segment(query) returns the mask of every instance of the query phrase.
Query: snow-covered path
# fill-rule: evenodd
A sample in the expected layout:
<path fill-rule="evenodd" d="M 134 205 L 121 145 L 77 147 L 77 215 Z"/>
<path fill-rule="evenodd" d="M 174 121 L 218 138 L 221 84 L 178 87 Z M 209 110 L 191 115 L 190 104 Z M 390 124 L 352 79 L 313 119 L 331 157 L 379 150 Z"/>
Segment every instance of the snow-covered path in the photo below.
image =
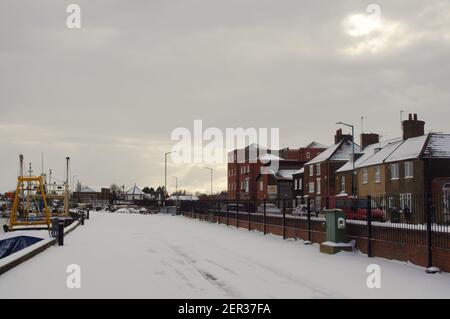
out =
<path fill-rule="evenodd" d="M 376 258 L 372 260 L 361 254 L 343 253 L 332 256 L 321 254 L 317 245 L 306 246 L 300 241 L 287 241 L 275 236 L 265 236 L 258 232 L 249 232 L 243 229 L 238 230 L 221 225 L 211 224 L 179 216 L 91 213 L 92 218 L 65 238 L 65 247 L 54 246 L 0 277 L 0 298 L 18 297 L 99 298 L 306 298 L 324 298 L 347 297 L 357 298 L 424 297 L 450 297 L 450 274 L 427 275 L 422 268 Z M 81 289 L 69 289 L 66 285 L 66 267 L 70 264 L 78 264 L 81 268 Z M 367 274 L 366 269 L 371 262 L 381 266 L 381 289 L 369 289 L 366 284 Z"/>

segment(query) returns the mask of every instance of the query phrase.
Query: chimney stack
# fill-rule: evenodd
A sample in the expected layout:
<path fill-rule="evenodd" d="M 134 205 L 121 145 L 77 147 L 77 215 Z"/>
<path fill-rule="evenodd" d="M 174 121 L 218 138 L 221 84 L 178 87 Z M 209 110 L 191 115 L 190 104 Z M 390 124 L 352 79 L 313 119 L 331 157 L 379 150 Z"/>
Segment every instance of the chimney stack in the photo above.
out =
<path fill-rule="evenodd" d="M 336 144 L 343 140 L 347 140 L 351 142 L 352 140 L 352 135 L 350 134 L 344 134 L 342 133 L 342 129 L 338 129 L 336 132 L 335 139 L 335 144 Z"/>
<path fill-rule="evenodd" d="M 360 135 L 361 145 L 362 150 L 363 150 L 368 146 L 372 144 L 379 143 L 380 139 L 379 138 L 379 134 L 373 133 L 363 133 Z"/>
<path fill-rule="evenodd" d="M 424 135 L 425 129 L 424 131 L 425 122 L 420 120 L 419 121 L 416 113 L 412 114 L 409 114 L 408 119 L 409 120 L 404 120 L 402 124 L 403 126 L 403 140 Z"/>

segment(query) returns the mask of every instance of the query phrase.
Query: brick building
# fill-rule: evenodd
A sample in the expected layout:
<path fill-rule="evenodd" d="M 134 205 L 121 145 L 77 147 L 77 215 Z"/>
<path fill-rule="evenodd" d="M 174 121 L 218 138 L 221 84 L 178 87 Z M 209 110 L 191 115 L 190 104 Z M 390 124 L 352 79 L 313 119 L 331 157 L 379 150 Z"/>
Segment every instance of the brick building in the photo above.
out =
<path fill-rule="evenodd" d="M 304 192 L 308 198 L 312 198 L 311 205 L 317 211 L 325 207 L 326 203 L 325 202 L 326 197 L 335 195 L 340 191 L 336 187 L 335 178 L 336 180 L 336 171 L 347 162 L 351 159 L 353 150 L 352 135 L 342 134 L 342 130 L 340 129 L 336 131 L 335 140 L 335 144 L 331 146 L 310 161 L 304 165 Z M 356 153 L 360 152 L 360 147 L 355 144 L 354 147 Z"/>
<path fill-rule="evenodd" d="M 319 154 L 327 148 L 318 142 L 313 142 L 304 147 L 296 149 L 285 148 L 275 152 L 272 151 L 256 144 L 252 144 L 243 149 L 237 149 L 228 153 L 228 182 L 227 193 L 229 199 L 246 199 L 255 200 L 259 198 L 265 197 L 269 198 L 269 192 L 273 197 L 274 188 L 273 179 L 270 184 L 268 179 L 264 178 L 261 185 L 261 180 L 257 181 L 261 172 L 261 167 L 270 164 L 271 161 L 277 161 L 280 167 L 284 167 L 285 169 L 298 170 L 305 163 Z M 277 172 L 273 172 L 273 177 L 278 178 L 286 172 L 282 172 L 277 175 Z M 291 180 L 289 187 L 293 184 Z"/>

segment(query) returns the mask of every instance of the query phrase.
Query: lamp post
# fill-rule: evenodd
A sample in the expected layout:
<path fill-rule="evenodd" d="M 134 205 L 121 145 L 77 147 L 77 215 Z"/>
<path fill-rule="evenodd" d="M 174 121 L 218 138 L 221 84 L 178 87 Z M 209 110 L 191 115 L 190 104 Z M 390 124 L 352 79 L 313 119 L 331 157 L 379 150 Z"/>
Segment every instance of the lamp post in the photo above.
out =
<path fill-rule="evenodd" d="M 213 168 L 208 167 L 204 167 L 204 169 L 206 169 L 210 170 L 210 194 L 212 198 L 213 192 Z"/>
<path fill-rule="evenodd" d="M 350 124 L 345 123 L 340 121 L 340 122 L 335 123 L 338 125 L 343 125 L 349 127 L 351 127 L 352 131 L 352 195 L 354 196 L 356 195 L 355 180 L 355 153 L 354 134 L 354 126 Z"/>

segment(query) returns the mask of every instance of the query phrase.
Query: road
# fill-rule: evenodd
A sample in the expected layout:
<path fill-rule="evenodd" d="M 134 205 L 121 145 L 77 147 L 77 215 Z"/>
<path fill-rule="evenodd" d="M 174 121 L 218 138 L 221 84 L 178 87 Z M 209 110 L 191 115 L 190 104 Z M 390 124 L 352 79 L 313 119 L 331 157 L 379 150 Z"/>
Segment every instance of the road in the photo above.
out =
<path fill-rule="evenodd" d="M 67 236 L 63 247 L 54 246 L 12 270 L 0 276 L 0 298 L 207 298 L 411 298 L 450 297 L 450 276 L 446 274 L 427 275 L 421 267 L 376 258 L 370 259 L 359 253 L 342 253 L 332 256 L 319 253 L 319 245 L 305 246 L 302 241 L 288 240 L 255 232 L 200 221 L 180 216 L 117 214 L 112 213 L 94 212 L 84 226 L 80 226 Z M 367 266 L 371 264 L 378 264 L 381 270 L 381 289 L 368 289 L 366 282 L 368 275 Z M 66 271 L 70 264 L 80 265 L 80 288 L 68 288 L 66 282 L 69 275 Z"/>

